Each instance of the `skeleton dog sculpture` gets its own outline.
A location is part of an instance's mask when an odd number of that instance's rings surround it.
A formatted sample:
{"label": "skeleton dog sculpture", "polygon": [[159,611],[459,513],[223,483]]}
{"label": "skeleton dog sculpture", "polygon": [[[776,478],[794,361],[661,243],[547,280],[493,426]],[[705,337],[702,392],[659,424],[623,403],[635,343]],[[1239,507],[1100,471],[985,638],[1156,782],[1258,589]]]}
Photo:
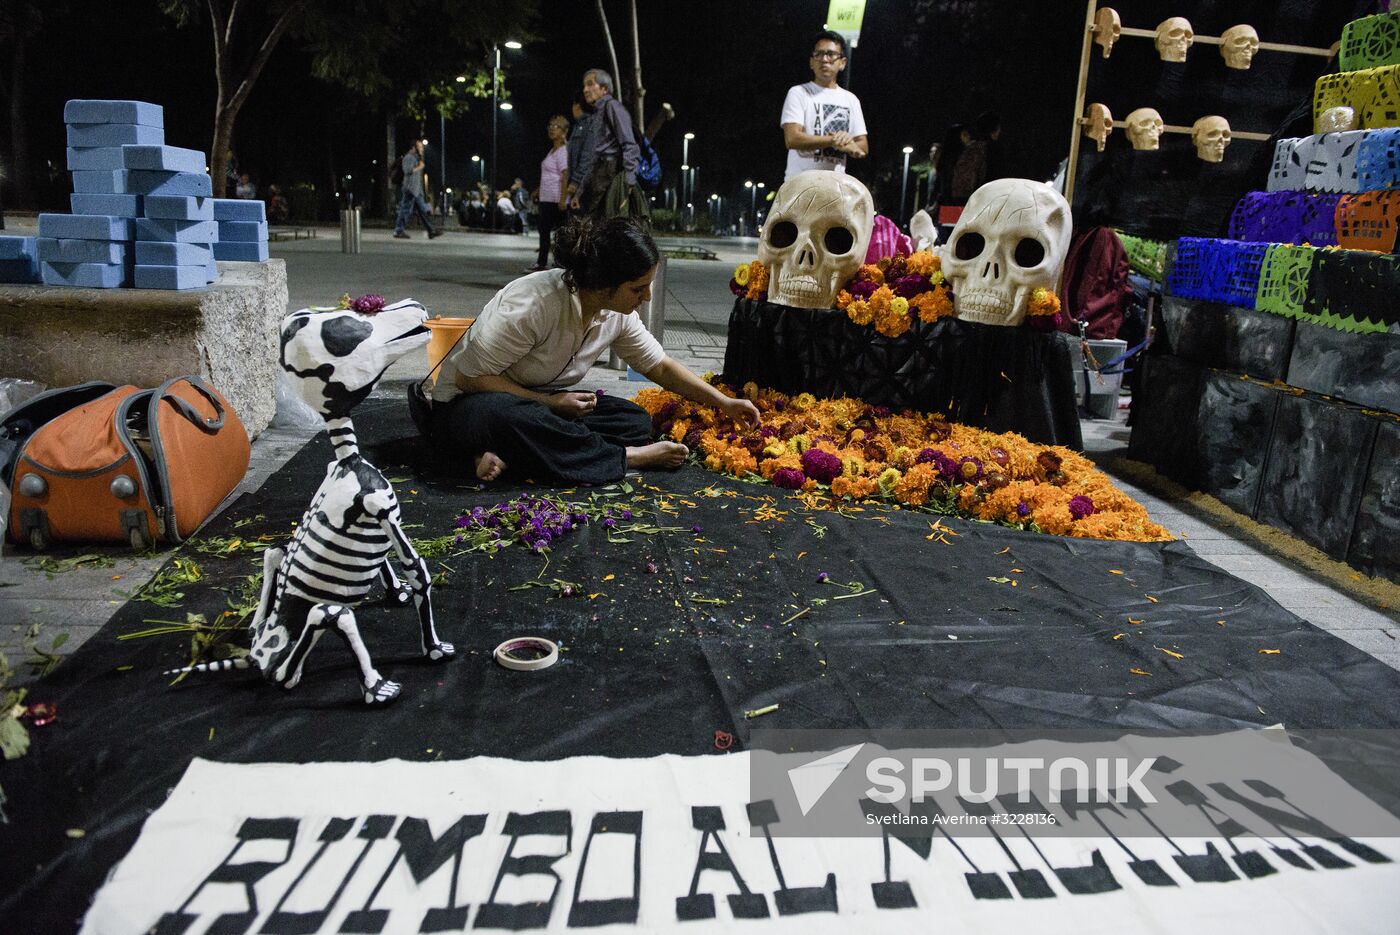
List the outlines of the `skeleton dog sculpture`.
{"label": "skeleton dog sculpture", "polygon": [[[453,656],[453,645],[438,639],[433,620],[428,569],[401,527],[398,501],[388,480],[359,453],[349,412],[366,397],[391,363],[428,343],[425,308],[407,299],[370,316],[351,311],[302,310],[284,318],[281,336],[281,364],[293,376],[304,399],[325,418],[336,455],[290,543],[264,551],[264,575],[259,605],[250,626],[252,645],[249,657],[171,671],[205,671],[256,666],[267,680],[291,690],[300,682],[307,654],[327,631],[343,637],[357,660],[364,703],[377,706],[393,700],[402,688],[376,671],[362,639],[352,607],[364,599],[376,577],[384,584],[390,604],[405,605],[412,598],[419,617],[422,653],[435,662]],[[391,550],[407,581],[402,585],[392,569]]]}

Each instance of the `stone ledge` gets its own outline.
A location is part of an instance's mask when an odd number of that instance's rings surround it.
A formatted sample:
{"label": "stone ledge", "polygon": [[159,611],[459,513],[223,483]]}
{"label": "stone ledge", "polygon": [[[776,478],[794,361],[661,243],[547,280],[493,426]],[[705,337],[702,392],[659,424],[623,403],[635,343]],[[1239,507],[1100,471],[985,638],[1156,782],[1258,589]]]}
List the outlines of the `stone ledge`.
{"label": "stone ledge", "polygon": [[151,388],[172,377],[198,373],[218,389],[235,409],[252,438],[266,429],[275,414],[279,323],[287,310],[288,297],[285,260],[273,259],[263,263],[219,262],[219,281],[202,290],[83,289],[41,286],[0,285],[0,376],[32,380],[55,387],[95,380]]}

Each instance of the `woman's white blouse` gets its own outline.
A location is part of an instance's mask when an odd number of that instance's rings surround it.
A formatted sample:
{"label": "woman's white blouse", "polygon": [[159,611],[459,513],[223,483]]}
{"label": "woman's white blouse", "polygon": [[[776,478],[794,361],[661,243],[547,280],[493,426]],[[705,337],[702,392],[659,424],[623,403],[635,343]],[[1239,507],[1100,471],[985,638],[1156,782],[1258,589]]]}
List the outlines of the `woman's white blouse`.
{"label": "woman's white blouse", "polygon": [[601,310],[584,333],[580,300],[565,285],[562,270],[556,269],[529,274],[506,285],[487,304],[458,347],[448,355],[439,372],[432,394],[435,401],[447,402],[462,394],[456,378],[503,375],[526,389],[551,393],[575,385],[610,347],[637,372],[647,373],[664,359],[665,353],[659,342],[646,330],[636,313],[621,314],[610,310]]}

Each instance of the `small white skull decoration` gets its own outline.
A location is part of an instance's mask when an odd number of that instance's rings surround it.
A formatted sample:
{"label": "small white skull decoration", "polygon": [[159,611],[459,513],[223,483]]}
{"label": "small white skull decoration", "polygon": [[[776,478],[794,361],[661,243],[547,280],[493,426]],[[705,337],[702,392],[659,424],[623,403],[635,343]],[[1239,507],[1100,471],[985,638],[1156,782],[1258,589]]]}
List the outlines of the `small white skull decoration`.
{"label": "small white skull decoration", "polygon": [[1231,140],[1231,129],[1227,120],[1221,116],[1212,115],[1199,118],[1192,126],[1192,140],[1199,158],[1207,162],[1218,163],[1223,161],[1224,152]]}
{"label": "small white skull decoration", "polygon": [[1160,137],[1164,131],[1165,123],[1159,112],[1149,106],[1132,111],[1126,118],[1128,136],[1134,150],[1158,150],[1160,143]]}
{"label": "small white skull decoration", "polygon": [[1108,107],[1101,103],[1090,103],[1086,110],[1085,117],[1081,120],[1084,134],[1095,141],[1098,152],[1103,152],[1106,146],[1106,142],[1113,130],[1113,119],[1112,114]]}
{"label": "small white skull decoration", "polygon": [[1119,14],[1113,8],[1104,7],[1097,10],[1094,29],[1094,40],[1102,49],[1102,57],[1106,59],[1110,57],[1112,49],[1121,36],[1122,25]]}
{"label": "small white skull decoration", "polygon": [[1228,68],[1242,70],[1251,68],[1252,60],[1259,48],[1260,40],[1257,31],[1247,23],[1229,27],[1221,36],[1220,50]]}
{"label": "small white skull decoration", "polygon": [[1339,106],[1325,109],[1320,115],[1316,123],[1316,132],[1320,134],[1350,131],[1360,129],[1359,122],[1354,108],[1347,106]]}
{"label": "small white skull decoration", "polygon": [[855,273],[864,261],[872,235],[874,213],[872,196],[862,183],[849,175],[826,170],[808,170],[792,177],[779,188],[772,209],[763,226],[758,253],[759,261],[769,268],[769,302],[802,308],[831,308],[841,285]]}
{"label": "small white skull decoration", "polygon": [[998,179],[984,185],[972,194],[942,254],[942,269],[952,285],[957,318],[989,325],[1016,326],[1024,320],[1031,291],[1036,287],[1056,288],[1071,239],[1072,225],[1070,206],[1056,190],[1044,183],[1023,179]]}
{"label": "small white skull decoration", "polygon": [[1194,42],[1194,32],[1189,21],[1183,17],[1170,17],[1159,24],[1156,29],[1155,46],[1162,61],[1185,63],[1188,50]]}

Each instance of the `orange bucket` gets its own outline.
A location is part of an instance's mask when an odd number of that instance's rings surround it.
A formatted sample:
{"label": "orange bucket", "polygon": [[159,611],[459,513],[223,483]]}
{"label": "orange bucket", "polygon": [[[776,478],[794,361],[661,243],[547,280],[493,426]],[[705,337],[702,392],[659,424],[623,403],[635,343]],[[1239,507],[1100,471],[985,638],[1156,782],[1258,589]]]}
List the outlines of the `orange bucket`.
{"label": "orange bucket", "polygon": [[427,355],[430,372],[428,379],[429,385],[435,384],[442,362],[454,348],[458,341],[475,321],[475,317],[436,317],[427,320],[424,324],[430,329],[430,341],[427,347]]}

